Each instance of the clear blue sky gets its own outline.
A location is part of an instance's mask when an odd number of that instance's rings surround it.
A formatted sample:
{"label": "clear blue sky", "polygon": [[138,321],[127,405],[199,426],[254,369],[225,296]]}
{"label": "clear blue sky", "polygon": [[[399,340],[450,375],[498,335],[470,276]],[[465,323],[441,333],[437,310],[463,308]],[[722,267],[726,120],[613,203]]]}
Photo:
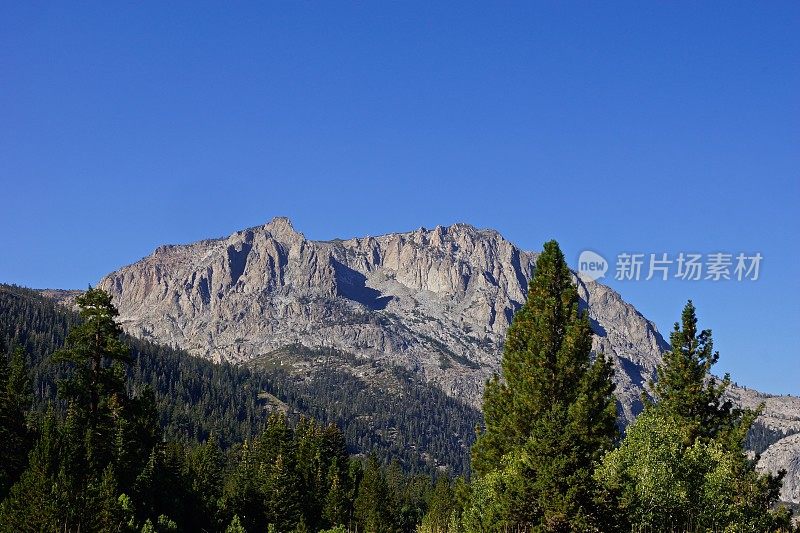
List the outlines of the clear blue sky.
{"label": "clear blue sky", "polygon": [[580,251],[588,247],[612,259],[618,252],[761,252],[764,257],[758,282],[610,282],[665,332],[689,297],[696,301],[702,325],[713,328],[721,357],[719,372],[730,371],[736,381],[770,392],[799,394],[800,247],[800,2],[638,2],[432,3],[428,2],[132,3],[2,2],[0,16],[0,281],[36,287],[83,288],[108,272],[143,257],[159,245],[224,235],[287,214],[309,238],[349,237],[464,221],[498,230],[525,249],[538,249],[549,237],[558,239],[573,265]]}

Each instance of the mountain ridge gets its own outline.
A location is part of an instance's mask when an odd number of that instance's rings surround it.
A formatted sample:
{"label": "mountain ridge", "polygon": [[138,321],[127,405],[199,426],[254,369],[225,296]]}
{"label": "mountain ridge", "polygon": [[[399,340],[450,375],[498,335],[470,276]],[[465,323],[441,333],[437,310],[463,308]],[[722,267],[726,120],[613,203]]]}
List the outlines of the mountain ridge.
{"label": "mountain ridge", "polygon": [[[98,285],[112,293],[120,309],[120,320],[130,333],[184,347],[191,353],[217,360],[241,362],[290,344],[338,347],[360,355],[406,366],[441,387],[445,392],[479,406],[484,381],[497,369],[504,333],[516,311],[524,301],[537,253],[520,250],[494,230],[479,229],[463,223],[413,231],[330,241],[309,241],[283,216],[264,225],[237,231],[228,237],[159,247],[148,257],[106,276]],[[607,286],[575,278],[596,332],[595,348],[617,356],[622,418],[630,422],[637,412],[643,384],[651,378],[660,352],[666,345],[657,328]],[[620,317],[637,325],[623,337],[611,324]],[[292,323],[283,328],[278,320]]]}

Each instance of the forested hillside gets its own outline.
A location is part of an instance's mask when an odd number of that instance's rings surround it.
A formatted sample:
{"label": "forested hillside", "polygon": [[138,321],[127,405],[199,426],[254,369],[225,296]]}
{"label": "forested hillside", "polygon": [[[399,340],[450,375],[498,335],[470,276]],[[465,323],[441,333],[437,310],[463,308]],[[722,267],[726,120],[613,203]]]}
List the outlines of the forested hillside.
{"label": "forested hillside", "polygon": [[[281,406],[265,400],[269,393],[259,388],[255,373],[226,366],[181,367],[176,358],[189,356],[139,342],[132,351],[116,320],[117,313],[107,292],[92,289],[78,297],[80,320],[55,309],[26,290],[3,287],[3,332],[13,350],[0,353],[0,440],[5,448],[0,470],[0,532],[37,531],[158,532],[177,531],[319,531],[326,528],[384,531],[412,531],[428,510],[429,502],[453,498],[449,475],[406,474],[398,461],[383,466],[374,454],[365,459],[350,455],[342,431],[334,424],[325,425],[303,416],[290,420]],[[243,434],[242,440],[221,445],[217,432],[232,437]],[[41,359],[44,346],[56,351]],[[276,407],[267,415],[266,403]],[[35,355],[25,357],[25,348]],[[26,324],[37,328],[27,332]]]}
{"label": "forested hillside", "polygon": [[[206,440],[212,433],[223,448],[256,434],[272,410],[282,410],[295,421],[301,415],[311,416],[323,424],[334,423],[343,430],[350,453],[376,454],[384,464],[396,458],[406,471],[429,471],[444,466],[456,475],[468,470],[468,449],[481,416],[474,408],[448,397],[438,389],[419,382],[399,367],[387,373],[386,388],[369,385],[352,374],[332,368],[318,367],[299,377],[276,366],[255,361],[253,368],[225,363],[217,364],[182,351],[124,335],[124,342],[131,346],[133,360],[128,370],[130,392],[135,393],[150,384],[154,393],[160,423],[166,437],[187,443]],[[22,346],[34,382],[35,410],[42,412],[51,402],[60,409],[54,384],[64,370],[48,363],[48,356],[63,345],[68,329],[80,322],[77,314],[28,289],[0,284],[0,347],[5,353],[12,346]],[[297,347],[286,347],[287,357],[317,359],[322,354]],[[340,352],[331,352],[328,357],[351,357]]]}

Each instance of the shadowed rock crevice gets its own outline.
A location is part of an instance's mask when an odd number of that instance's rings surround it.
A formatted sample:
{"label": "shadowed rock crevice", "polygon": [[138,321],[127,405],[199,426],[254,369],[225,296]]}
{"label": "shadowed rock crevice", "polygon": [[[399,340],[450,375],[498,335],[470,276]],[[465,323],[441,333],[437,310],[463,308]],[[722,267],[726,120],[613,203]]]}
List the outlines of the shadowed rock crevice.
{"label": "shadowed rock crevice", "polygon": [[334,269],[336,282],[337,294],[343,297],[361,304],[372,310],[381,310],[385,309],[392,298],[391,296],[383,296],[381,292],[366,285],[366,276],[361,273],[346,266],[332,258],[332,264]]}
{"label": "shadowed rock crevice", "polygon": [[231,245],[227,248],[228,263],[231,279],[230,283],[232,287],[238,282],[245,270],[248,256],[252,248],[252,242],[243,242],[237,246]]}

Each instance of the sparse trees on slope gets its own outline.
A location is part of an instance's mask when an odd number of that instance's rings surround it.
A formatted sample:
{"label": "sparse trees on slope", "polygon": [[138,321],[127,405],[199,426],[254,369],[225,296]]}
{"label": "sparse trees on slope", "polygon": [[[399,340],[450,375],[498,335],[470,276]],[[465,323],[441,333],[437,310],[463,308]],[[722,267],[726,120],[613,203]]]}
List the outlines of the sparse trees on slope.
{"label": "sparse trees on slope", "polygon": [[502,373],[487,384],[484,400],[485,428],[472,449],[472,467],[477,479],[478,493],[488,492],[483,500],[491,503],[501,527],[522,528],[538,527],[553,531],[596,527],[600,521],[594,503],[595,485],[592,479],[593,466],[613,445],[617,436],[611,362],[601,354],[591,357],[592,333],[588,319],[580,310],[577,290],[558,244],[550,240],[537,260],[526,303],[516,314],[507,334],[502,363]]}

